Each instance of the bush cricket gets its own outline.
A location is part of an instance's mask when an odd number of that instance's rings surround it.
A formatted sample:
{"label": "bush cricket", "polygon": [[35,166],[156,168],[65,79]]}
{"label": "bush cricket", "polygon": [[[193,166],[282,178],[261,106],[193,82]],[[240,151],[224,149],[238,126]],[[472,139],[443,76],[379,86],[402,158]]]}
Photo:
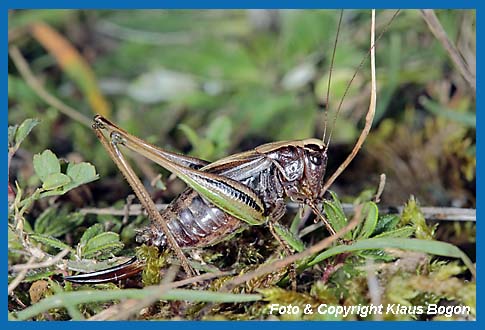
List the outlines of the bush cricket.
{"label": "bush cricket", "polygon": [[[105,118],[98,115],[94,118],[93,128],[96,135],[128,182],[148,214],[151,223],[137,238],[138,242],[163,247],[167,246],[174,251],[187,275],[191,277],[195,274],[185,255],[184,250],[214,245],[244,227],[267,224],[271,232],[289,254],[288,245],[275,229],[286,210],[285,201],[290,200],[309,207],[325,225],[330,234],[334,235],[335,231],[318,209],[324,194],[337,177],[354,158],[369,132],[375,111],[376,95],[375,62],[375,10],[372,14],[371,40],[369,53],[371,60],[371,93],[369,109],[366,116],[366,124],[353,150],[334,174],[324,183],[331,132],[327,140],[312,138],[301,140],[276,142],[262,145],[248,151],[232,155],[212,163],[199,159],[167,151],[150,144],[128,133]],[[143,185],[120,151],[121,146],[147,158],[173,173],[187,184],[186,190],[163,211],[159,212]],[[133,259],[126,263],[112,268],[97,272],[65,277],[66,280],[77,283],[101,283],[126,278],[141,270],[141,265]]]}

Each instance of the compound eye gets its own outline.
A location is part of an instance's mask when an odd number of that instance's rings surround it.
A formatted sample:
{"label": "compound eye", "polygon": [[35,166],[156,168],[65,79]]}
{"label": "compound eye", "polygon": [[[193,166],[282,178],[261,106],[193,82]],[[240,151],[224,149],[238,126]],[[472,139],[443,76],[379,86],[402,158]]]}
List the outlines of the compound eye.
{"label": "compound eye", "polygon": [[314,154],[309,156],[309,159],[311,163],[318,166],[322,164],[322,160],[320,156],[318,154],[318,156]]}

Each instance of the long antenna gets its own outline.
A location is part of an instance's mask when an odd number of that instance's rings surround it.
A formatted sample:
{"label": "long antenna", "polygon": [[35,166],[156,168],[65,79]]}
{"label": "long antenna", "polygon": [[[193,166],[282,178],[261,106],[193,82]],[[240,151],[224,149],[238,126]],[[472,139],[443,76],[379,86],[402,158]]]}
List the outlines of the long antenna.
{"label": "long antenna", "polygon": [[330,108],[329,103],[331,79],[333,70],[334,62],[336,51],[338,39],[340,31],[343,14],[343,10],[341,10],[338,24],[336,34],[331,61],[329,69],[329,75],[327,89],[325,104],[324,121],[324,130],[323,134],[322,141],[325,141],[326,133],[327,130],[328,112]]}
{"label": "long antenna", "polygon": [[399,8],[393,15],[383,30],[379,35],[371,46],[369,50],[360,63],[346,87],[343,95],[340,101],[332,123],[332,127],[326,144],[325,153],[328,149],[335,126],[336,121],[340,112],[345,98],[349,90],[351,85],[355,78],[357,74],[361,69],[363,65],[367,59],[371,54],[374,51],[375,45],[380,39],[390,26],[393,21],[397,16],[400,12]]}
{"label": "long antenna", "polygon": [[[375,65],[375,10],[373,9],[371,13],[371,27],[370,40],[371,48],[370,46],[371,68],[371,93],[369,107],[366,117],[366,122],[365,126],[360,135],[354,147],[349,155],[339,167],[327,181],[324,185],[322,191],[322,195],[331,185],[335,180],[345,169],[348,165],[353,159],[360,149],[366,138],[370,130],[375,113],[376,105],[376,88]],[[327,144],[326,149],[329,148]]]}
{"label": "long antenna", "polygon": [[[378,41],[394,19],[398,15],[399,11],[398,9],[383,31],[375,41],[375,10],[372,10],[371,29],[371,46],[368,54],[371,58],[371,94],[369,108],[366,117],[365,126],[360,135],[354,147],[351,152],[339,167],[325,183],[321,193],[323,195],[338,177],[346,168],[355,157],[363,144],[370,130],[375,113],[376,95],[375,61],[375,47],[376,41]],[[342,102],[341,100],[338,110],[340,109]],[[328,149],[328,145],[327,143],[326,149]],[[362,66],[362,62],[359,67]],[[356,74],[354,74],[353,80]]]}

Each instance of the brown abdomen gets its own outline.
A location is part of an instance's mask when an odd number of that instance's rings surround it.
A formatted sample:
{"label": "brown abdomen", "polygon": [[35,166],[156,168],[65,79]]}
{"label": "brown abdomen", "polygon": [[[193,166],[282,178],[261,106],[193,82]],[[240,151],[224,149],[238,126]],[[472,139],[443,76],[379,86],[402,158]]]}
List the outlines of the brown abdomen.
{"label": "brown abdomen", "polygon": [[[181,248],[198,247],[203,247],[215,244],[233,233],[243,225],[243,222],[222,211],[205,200],[196,192],[192,189],[188,188],[177,198],[170,203],[165,211],[161,211],[162,218],[166,220],[169,228],[176,241]],[[158,223],[152,222],[149,227],[145,228],[137,238],[138,242],[161,247],[166,246],[166,238],[161,227]]]}

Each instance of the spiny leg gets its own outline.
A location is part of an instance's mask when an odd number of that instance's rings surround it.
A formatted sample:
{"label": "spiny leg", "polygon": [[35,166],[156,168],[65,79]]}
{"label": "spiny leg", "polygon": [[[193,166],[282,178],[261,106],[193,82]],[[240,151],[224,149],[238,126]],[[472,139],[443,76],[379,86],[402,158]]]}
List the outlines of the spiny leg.
{"label": "spiny leg", "polygon": [[93,127],[98,138],[108,152],[110,156],[124,176],[134,191],[136,195],[146,210],[150,219],[159,223],[166,236],[168,244],[180,260],[182,266],[189,277],[194,276],[195,274],[186,257],[170,231],[167,224],[158,211],[153,201],[138,177],[126,160],[118,148],[118,144],[121,143],[119,135],[116,133],[111,133],[109,142],[108,140],[100,130],[104,128],[99,123],[95,123]]}
{"label": "spiny leg", "polygon": [[[282,246],[284,251],[287,256],[291,255],[292,253],[290,246],[276,233],[274,226],[274,222],[271,221],[267,224],[269,224],[269,228],[271,233],[276,239],[281,246]],[[297,287],[296,274],[296,266],[293,262],[290,266],[289,275],[292,288],[293,291],[296,291]]]}
{"label": "spiny leg", "polygon": [[[193,157],[168,151],[150,144],[139,138],[130,134],[107,119],[97,114],[94,118],[94,125],[108,133],[106,134],[118,133],[118,135],[124,139],[124,143],[126,147],[130,148],[130,144],[133,145],[132,149],[162,166],[158,160],[163,159],[177,164],[181,166],[188,167],[194,169],[199,169],[209,164],[207,161]],[[147,149],[147,152],[142,152],[143,149]],[[146,155],[148,151],[150,155]]]}
{"label": "spiny leg", "polygon": [[308,203],[308,204],[317,217],[321,219],[331,236],[335,235],[336,233],[335,229],[332,226],[325,217],[320,211],[317,206],[312,203]]}
{"label": "spiny leg", "polygon": [[211,173],[196,169],[193,165],[199,166],[203,161],[171,153],[151,145],[119,128],[104,118],[99,115],[95,117],[95,123],[100,129],[104,129],[109,133],[111,137],[116,136],[120,143],[127,148],[155,162],[175,174],[189,186],[202,196],[225,212],[251,225],[261,225],[266,221],[265,210],[265,206],[262,200],[252,189],[237,181],[224,176]]}

